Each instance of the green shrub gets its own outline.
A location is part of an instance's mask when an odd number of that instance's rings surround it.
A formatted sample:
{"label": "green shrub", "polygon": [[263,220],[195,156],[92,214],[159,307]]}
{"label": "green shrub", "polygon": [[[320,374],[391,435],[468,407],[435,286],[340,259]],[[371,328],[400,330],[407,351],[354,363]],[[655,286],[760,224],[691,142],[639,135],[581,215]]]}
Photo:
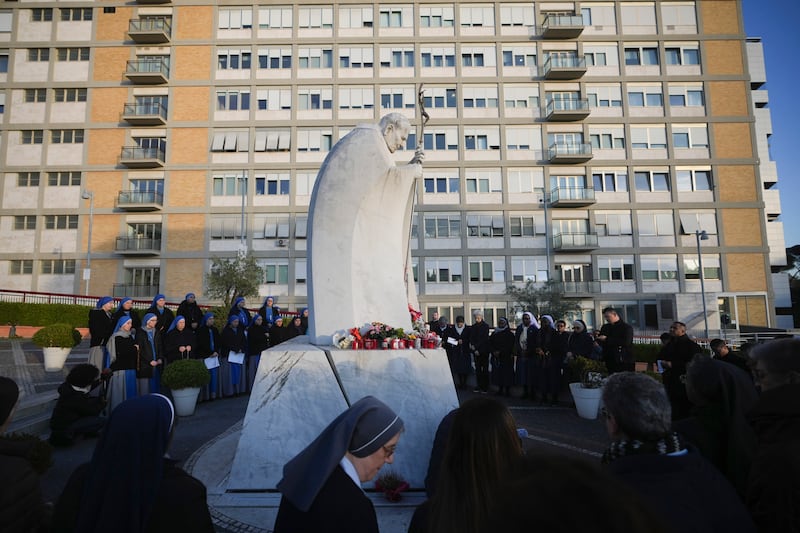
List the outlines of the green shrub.
{"label": "green shrub", "polygon": [[655,363],[662,348],[662,343],[656,344],[633,344],[633,350],[634,356],[636,361],[642,362]]}
{"label": "green shrub", "polygon": [[182,359],[166,365],[162,377],[162,382],[171,389],[193,388],[202,387],[208,384],[210,380],[210,374],[203,361],[195,359]]}
{"label": "green shrub", "polygon": [[33,335],[32,339],[33,343],[42,348],[51,347],[71,348],[79,344],[82,337],[79,331],[69,324],[59,323],[43,327]]}
{"label": "green shrub", "polygon": [[0,323],[4,324],[11,323],[29,326],[45,326],[56,323],[65,323],[75,327],[88,327],[88,313],[91,308],[87,306],[64,304],[41,304],[14,302],[0,302]]}
{"label": "green shrub", "polygon": [[597,360],[593,360],[582,356],[578,356],[568,362],[567,371],[569,382],[583,382],[586,378],[588,373],[592,372],[601,374],[603,376],[607,376],[608,372],[604,362]]}

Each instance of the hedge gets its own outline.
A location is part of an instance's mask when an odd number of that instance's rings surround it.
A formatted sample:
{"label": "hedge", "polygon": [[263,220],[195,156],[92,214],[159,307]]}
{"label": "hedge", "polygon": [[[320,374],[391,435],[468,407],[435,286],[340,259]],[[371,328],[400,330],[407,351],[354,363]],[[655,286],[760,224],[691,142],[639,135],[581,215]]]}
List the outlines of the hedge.
{"label": "hedge", "polygon": [[[69,304],[43,304],[12,302],[0,302],[0,324],[7,324],[12,323],[17,325],[34,326],[44,326],[59,323],[66,323],[77,328],[88,328],[88,314],[93,307]],[[145,310],[137,308],[140,318],[144,315]]]}

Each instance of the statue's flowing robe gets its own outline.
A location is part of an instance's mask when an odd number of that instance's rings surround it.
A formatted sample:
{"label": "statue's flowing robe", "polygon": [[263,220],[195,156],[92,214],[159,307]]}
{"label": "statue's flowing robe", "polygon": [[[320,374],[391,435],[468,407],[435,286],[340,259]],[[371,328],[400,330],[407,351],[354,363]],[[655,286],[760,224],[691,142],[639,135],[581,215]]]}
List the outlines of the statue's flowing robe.
{"label": "statue's flowing robe", "polygon": [[419,165],[396,165],[378,126],[362,124],[340,140],[331,150],[320,168],[309,207],[308,282],[310,314],[308,333],[313,344],[328,345],[334,333],[375,321],[410,330],[409,296],[414,294],[413,279],[410,275],[406,286],[406,271],[410,272],[409,253],[409,232],[416,173],[420,170]]}

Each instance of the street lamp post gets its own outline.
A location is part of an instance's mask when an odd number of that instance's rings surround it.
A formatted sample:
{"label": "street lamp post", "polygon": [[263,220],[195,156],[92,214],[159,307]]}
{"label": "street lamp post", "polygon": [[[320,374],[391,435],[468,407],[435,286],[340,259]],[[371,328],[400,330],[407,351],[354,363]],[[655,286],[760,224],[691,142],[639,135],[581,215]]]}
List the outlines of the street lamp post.
{"label": "street lamp post", "polygon": [[243,169],[242,175],[237,178],[241,185],[241,210],[240,233],[240,242],[239,253],[243,258],[247,253],[247,248],[245,230],[245,209],[246,203],[247,181],[247,173]]}
{"label": "street lamp post", "polygon": [[545,233],[546,255],[547,279],[548,283],[551,279],[551,254],[550,249],[551,245],[550,238],[550,231],[548,231],[548,216],[547,218],[549,200],[547,190],[546,188],[541,188],[542,196],[539,202],[542,204],[544,212],[544,227]]}
{"label": "street lamp post", "polygon": [[89,200],[89,223],[87,243],[87,248],[86,267],[83,272],[83,278],[85,282],[85,290],[84,295],[89,296],[89,289],[91,273],[91,246],[93,226],[93,192],[88,190],[84,189],[80,198]]}
{"label": "street lamp post", "polygon": [[705,339],[708,340],[709,336],[709,332],[707,311],[706,296],[704,282],[704,274],[700,241],[709,239],[708,233],[704,230],[697,229],[695,233],[697,248],[699,274],[703,312]]}

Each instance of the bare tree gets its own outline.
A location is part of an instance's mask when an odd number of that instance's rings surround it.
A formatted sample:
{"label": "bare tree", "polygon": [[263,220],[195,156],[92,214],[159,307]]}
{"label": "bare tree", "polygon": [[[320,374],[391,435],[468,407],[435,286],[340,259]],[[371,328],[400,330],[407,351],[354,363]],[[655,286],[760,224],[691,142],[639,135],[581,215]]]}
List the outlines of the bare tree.
{"label": "bare tree", "polygon": [[515,308],[519,311],[529,311],[536,315],[548,314],[557,319],[580,314],[581,308],[577,301],[566,299],[563,292],[561,283],[554,281],[548,281],[543,284],[537,284],[529,279],[524,286],[508,285],[505,293],[513,297]]}

